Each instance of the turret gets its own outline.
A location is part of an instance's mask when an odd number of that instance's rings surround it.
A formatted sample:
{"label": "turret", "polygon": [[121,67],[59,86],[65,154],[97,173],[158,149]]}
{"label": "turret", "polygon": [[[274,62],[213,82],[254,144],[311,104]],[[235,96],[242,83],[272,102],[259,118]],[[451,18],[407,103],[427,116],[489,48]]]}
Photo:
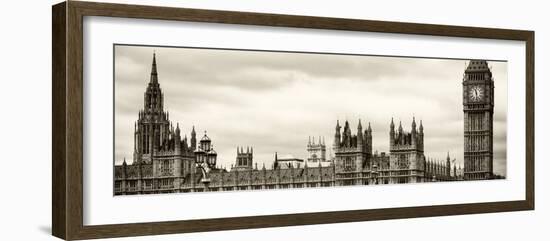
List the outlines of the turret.
{"label": "turret", "polygon": [[365,133],[366,133],[365,140],[366,138],[366,145],[367,149],[366,151],[370,154],[372,154],[372,130],[370,122],[368,123],[368,127]]}
{"label": "turret", "polygon": [[413,115],[413,120],[411,125],[412,129],[411,128],[411,133],[416,133],[416,125],[415,118]]}
{"label": "turret", "polygon": [[394,145],[395,141],[395,127],[393,119],[393,117],[392,117],[390,125],[390,131],[389,135],[391,136],[389,136],[390,142],[390,150],[393,145]]}
{"label": "turret", "polygon": [[174,141],[175,150],[176,154],[180,154],[181,152],[181,139],[180,132],[179,123],[177,123],[175,132]]}
{"label": "turret", "polygon": [[335,128],[335,132],[334,143],[333,143],[335,150],[341,145],[341,134],[340,130],[341,128],[339,124],[339,122],[337,119],[337,123]]}
{"label": "turret", "polygon": [[180,136],[180,132],[179,123],[178,121],[175,131],[175,135],[179,137]]}
{"label": "turret", "polygon": [[412,145],[416,145],[417,143],[417,134],[415,118],[413,115],[413,120],[411,126],[411,143]]}
{"label": "turret", "polygon": [[451,172],[451,165],[449,152],[447,153],[446,164],[446,175],[449,176],[450,176]]}
{"label": "turret", "polygon": [[358,149],[363,150],[363,136],[362,129],[361,120],[359,119],[357,130],[357,147]]}
{"label": "turret", "polygon": [[345,147],[351,147],[351,130],[349,124],[350,123],[346,120],[344,127],[343,139],[342,141]]}
{"label": "turret", "polygon": [[367,132],[369,136],[372,136],[372,130],[370,122],[368,124]]}
{"label": "turret", "polygon": [[196,136],[195,128],[193,125],[191,135],[191,148],[190,146],[191,151],[197,150],[196,149],[196,143],[197,145]]}

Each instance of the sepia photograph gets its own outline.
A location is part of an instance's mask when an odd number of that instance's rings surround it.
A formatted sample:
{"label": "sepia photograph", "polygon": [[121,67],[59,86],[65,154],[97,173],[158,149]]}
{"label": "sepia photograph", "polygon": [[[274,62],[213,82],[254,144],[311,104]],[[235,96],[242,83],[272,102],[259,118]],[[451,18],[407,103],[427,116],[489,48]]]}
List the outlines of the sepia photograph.
{"label": "sepia photograph", "polygon": [[412,56],[386,56],[234,49],[225,49],[114,44],[114,90],[114,196],[123,195],[306,188],[407,184],[429,185],[433,183],[464,181],[486,181],[506,178],[508,63],[502,60],[428,58]]}

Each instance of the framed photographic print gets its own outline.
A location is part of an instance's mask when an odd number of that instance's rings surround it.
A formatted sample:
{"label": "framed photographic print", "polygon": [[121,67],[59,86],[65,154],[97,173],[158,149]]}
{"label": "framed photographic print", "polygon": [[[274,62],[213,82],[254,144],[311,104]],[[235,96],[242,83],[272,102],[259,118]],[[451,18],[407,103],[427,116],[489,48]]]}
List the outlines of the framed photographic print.
{"label": "framed photographic print", "polygon": [[53,235],[68,240],[345,222],[527,210],[534,210],[534,32],[530,31],[238,12],[68,1],[53,6],[53,122],[52,225]]}

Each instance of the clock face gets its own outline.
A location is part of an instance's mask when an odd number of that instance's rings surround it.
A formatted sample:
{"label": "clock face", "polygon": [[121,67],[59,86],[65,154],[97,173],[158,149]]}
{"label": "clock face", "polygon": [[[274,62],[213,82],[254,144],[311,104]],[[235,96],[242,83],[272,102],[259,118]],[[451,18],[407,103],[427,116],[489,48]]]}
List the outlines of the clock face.
{"label": "clock face", "polygon": [[483,89],[479,86],[473,86],[470,90],[469,96],[470,100],[475,101],[481,101],[483,97]]}

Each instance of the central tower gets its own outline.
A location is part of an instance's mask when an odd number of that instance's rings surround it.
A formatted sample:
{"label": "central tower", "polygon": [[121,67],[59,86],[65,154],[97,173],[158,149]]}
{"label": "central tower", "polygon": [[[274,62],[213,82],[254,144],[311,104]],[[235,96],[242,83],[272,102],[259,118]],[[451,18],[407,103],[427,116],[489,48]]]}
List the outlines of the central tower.
{"label": "central tower", "polygon": [[491,71],[486,61],[480,60],[471,60],[466,68],[463,79],[463,100],[464,122],[464,179],[469,180],[490,179],[493,175],[493,123],[494,101],[494,82]]}

